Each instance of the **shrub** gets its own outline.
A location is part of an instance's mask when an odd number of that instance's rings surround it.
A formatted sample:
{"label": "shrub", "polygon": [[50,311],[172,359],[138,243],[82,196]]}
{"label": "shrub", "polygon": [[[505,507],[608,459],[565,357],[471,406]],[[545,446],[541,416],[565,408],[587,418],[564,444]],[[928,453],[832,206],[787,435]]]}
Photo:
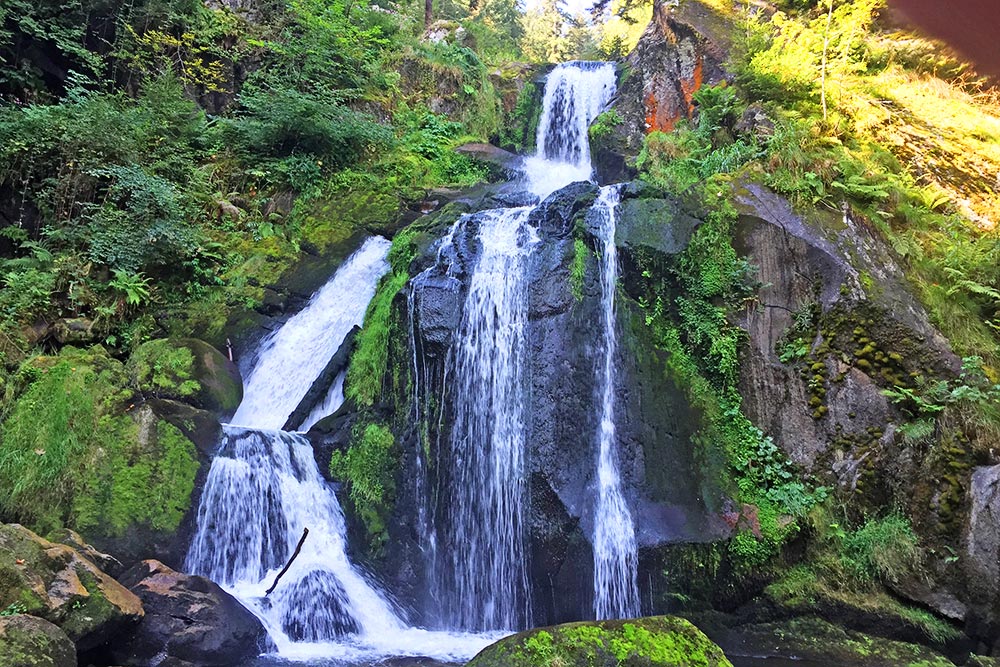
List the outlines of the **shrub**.
{"label": "shrub", "polygon": [[879,581],[883,583],[896,583],[903,577],[917,573],[922,565],[922,553],[918,545],[918,540],[908,519],[896,511],[880,519],[870,519],[858,530],[845,533],[841,540],[841,556],[845,566],[854,576],[863,581]]}

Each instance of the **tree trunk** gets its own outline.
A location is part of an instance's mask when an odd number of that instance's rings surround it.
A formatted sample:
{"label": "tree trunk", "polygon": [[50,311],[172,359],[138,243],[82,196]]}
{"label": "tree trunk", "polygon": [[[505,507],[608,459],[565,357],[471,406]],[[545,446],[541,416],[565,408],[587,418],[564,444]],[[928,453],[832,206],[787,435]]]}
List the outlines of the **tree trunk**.
{"label": "tree trunk", "polygon": [[430,27],[433,19],[433,0],[424,0],[424,22],[425,30]]}

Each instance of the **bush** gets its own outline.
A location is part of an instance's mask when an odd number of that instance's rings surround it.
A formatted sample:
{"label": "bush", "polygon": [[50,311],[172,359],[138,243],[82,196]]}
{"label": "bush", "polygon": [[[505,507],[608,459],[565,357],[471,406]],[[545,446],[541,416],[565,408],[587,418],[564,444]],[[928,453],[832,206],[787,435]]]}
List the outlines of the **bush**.
{"label": "bush", "polygon": [[380,544],[385,538],[383,516],[394,501],[395,485],[394,477],[395,467],[395,457],[393,453],[395,439],[388,427],[380,424],[359,425],[352,432],[352,440],[347,452],[335,451],[331,457],[330,471],[333,476],[348,482],[351,502],[364,522],[370,536]]}
{"label": "bush", "polygon": [[886,584],[899,582],[901,578],[918,573],[922,563],[922,553],[918,545],[918,539],[908,519],[896,512],[879,519],[870,519],[858,530],[845,533],[841,540],[841,556],[845,566],[857,579],[864,581],[878,581]]}

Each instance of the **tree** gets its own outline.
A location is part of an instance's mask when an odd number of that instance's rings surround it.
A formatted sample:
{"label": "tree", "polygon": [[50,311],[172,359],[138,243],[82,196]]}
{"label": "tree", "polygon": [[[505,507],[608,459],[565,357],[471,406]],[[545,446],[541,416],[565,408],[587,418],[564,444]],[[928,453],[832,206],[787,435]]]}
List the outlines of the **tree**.
{"label": "tree", "polygon": [[524,18],[524,36],[522,40],[522,49],[526,57],[537,62],[558,62],[564,59],[566,48],[565,30],[568,18],[561,6],[563,0],[540,0],[540,2],[527,11]]}

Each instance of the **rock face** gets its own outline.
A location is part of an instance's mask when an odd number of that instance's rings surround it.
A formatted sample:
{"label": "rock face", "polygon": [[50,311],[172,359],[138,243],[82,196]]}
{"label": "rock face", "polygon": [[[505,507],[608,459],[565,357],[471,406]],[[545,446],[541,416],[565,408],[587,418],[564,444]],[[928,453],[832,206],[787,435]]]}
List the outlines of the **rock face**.
{"label": "rock face", "polygon": [[43,619],[32,616],[18,614],[0,618],[0,667],[76,667],[77,661],[76,648],[67,635],[55,625]]}
{"label": "rock face", "polygon": [[176,572],[156,560],[147,560],[135,566],[121,577],[121,582],[142,599],[146,612],[142,621],[125,640],[117,641],[112,648],[114,659],[121,664],[145,667],[163,659],[181,661],[183,665],[222,667],[238,664],[258,654],[265,632],[259,621],[234,598],[208,579]]}
{"label": "rock face", "polygon": [[632,620],[571,623],[532,630],[507,637],[487,647],[468,663],[468,667],[547,667],[555,665],[562,667],[733,667],[720,649],[689,621],[674,617],[660,616]]}
{"label": "rock face", "polygon": [[1000,545],[1000,465],[976,468],[972,474],[969,494],[971,505],[966,542],[967,570],[971,601],[975,606],[975,614],[971,620],[980,634],[996,636],[1000,626]]}
{"label": "rock face", "polygon": [[726,31],[715,26],[725,21],[714,11],[696,0],[683,0],[677,4],[658,0],[654,5],[653,18],[626,62],[629,74],[620,85],[618,93],[619,102],[615,106],[623,121],[615,130],[617,149],[626,154],[636,155],[642,146],[644,134],[654,131],[670,132],[681,119],[690,118],[696,109],[691,97],[703,85],[711,85],[723,80],[722,62],[725,56],[726,45],[720,36]]}
{"label": "rock face", "polygon": [[133,625],[144,616],[140,599],[102,571],[73,547],[50,542],[17,524],[0,525],[0,609],[19,604],[25,612],[57,624],[82,651],[97,647]]}
{"label": "rock face", "polygon": [[[848,214],[815,214],[808,220],[793,212],[786,200],[757,185],[748,184],[735,197],[741,215],[738,232],[739,249],[757,269],[760,303],[742,323],[749,335],[749,346],[741,363],[741,392],[747,414],[756,425],[775,438],[793,460],[809,470],[835,470],[844,485],[853,486],[852,466],[843,461],[863,456],[891,455],[892,433],[885,427],[899,416],[880,392],[887,384],[905,382],[911,373],[950,375],[960,364],[906,285],[902,269],[887,248]],[[833,442],[841,442],[841,453],[830,459]]]}
{"label": "rock face", "polygon": [[[591,540],[595,498],[599,416],[596,380],[601,343],[593,325],[601,319],[599,268],[596,254],[598,221],[589,217],[598,189],[591,183],[574,183],[552,195],[530,214],[540,240],[527,260],[527,403],[525,407],[529,497],[528,513],[531,593],[536,624],[578,619],[592,608]],[[470,217],[450,235],[448,244],[423,244],[411,269],[413,302],[407,303],[405,289],[393,307],[403,332],[413,332],[400,350],[390,349],[389,367],[411,374],[416,359],[419,414],[413,419],[414,396],[396,395],[378,407],[378,419],[414,425],[396,434],[402,452],[395,512],[388,528],[390,549],[378,562],[383,578],[395,592],[427,590],[417,582],[426,570],[419,547],[420,507],[445,514],[432,490],[448,483],[449,418],[455,408],[450,389],[446,389],[448,358],[462,317],[470,276],[480,253],[476,217]],[[718,492],[702,472],[689,442],[699,422],[671,377],[665,354],[657,350],[638,305],[623,295],[619,303],[618,421],[621,473],[631,506],[643,517],[638,535],[644,604],[652,609],[667,591],[657,551],[679,542],[714,540],[726,532],[714,515]],[[626,273],[641,254],[667,262],[685,247],[698,221],[679,204],[637,187],[626,191],[618,240]],[[316,425],[311,436],[322,459],[331,448],[345,447],[355,418],[347,405],[340,413]],[[416,456],[417,448],[428,448],[432,469],[423,473]],[[578,296],[572,286],[571,266],[582,267]],[[440,239],[446,227],[431,222]],[[391,409],[402,415],[398,420],[385,417]]]}

